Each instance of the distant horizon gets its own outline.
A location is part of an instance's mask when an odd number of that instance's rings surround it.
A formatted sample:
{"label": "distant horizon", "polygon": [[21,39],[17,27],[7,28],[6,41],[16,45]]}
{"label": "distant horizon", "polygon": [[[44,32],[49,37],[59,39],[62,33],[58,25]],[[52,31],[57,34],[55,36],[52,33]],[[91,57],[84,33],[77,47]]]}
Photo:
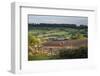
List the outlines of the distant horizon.
{"label": "distant horizon", "polygon": [[28,24],[74,24],[78,26],[81,25],[87,25],[88,27],[88,18],[86,17],[72,16],[51,16],[47,15],[49,16],[45,15],[44,16],[42,15],[29,15],[28,18]]}

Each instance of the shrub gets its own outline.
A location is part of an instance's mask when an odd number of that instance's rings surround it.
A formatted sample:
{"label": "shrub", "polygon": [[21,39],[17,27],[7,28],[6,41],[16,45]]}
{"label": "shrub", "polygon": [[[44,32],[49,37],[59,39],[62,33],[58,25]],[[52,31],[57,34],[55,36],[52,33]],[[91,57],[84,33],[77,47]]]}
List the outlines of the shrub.
{"label": "shrub", "polygon": [[81,47],[77,49],[63,49],[59,50],[60,54],[59,52],[59,58],[62,59],[70,59],[74,58],[72,59],[77,58],[87,58],[88,56],[88,51],[87,47]]}

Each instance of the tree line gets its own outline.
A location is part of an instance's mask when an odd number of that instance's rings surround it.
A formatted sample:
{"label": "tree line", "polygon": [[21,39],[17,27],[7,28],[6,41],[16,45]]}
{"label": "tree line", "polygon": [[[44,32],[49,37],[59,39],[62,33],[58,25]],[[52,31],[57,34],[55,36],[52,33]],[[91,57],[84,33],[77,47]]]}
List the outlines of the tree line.
{"label": "tree line", "polygon": [[82,28],[86,29],[89,27],[86,25],[82,25],[78,26],[75,24],[54,24],[42,23],[37,24],[35,23],[31,23],[33,24],[28,24],[30,28],[31,27],[64,27],[71,28],[75,28],[84,29]]}

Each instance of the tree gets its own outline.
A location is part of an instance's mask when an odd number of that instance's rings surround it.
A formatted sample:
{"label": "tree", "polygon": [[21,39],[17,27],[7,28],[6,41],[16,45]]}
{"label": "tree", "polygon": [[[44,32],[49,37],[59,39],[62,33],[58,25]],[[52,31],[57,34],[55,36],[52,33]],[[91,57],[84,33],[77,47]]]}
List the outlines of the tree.
{"label": "tree", "polygon": [[29,48],[32,48],[30,49],[31,51],[33,46],[37,52],[38,50],[39,52],[39,47],[41,46],[42,42],[40,38],[36,36],[32,35],[32,33],[29,33],[28,36],[28,42]]}

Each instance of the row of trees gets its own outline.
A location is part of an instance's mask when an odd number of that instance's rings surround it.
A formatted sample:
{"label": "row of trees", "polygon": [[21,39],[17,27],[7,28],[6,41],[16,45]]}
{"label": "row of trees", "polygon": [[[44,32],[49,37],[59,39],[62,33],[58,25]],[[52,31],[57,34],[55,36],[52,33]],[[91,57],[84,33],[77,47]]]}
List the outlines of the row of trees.
{"label": "row of trees", "polygon": [[75,24],[50,24],[44,23],[36,24],[32,23],[34,24],[28,24],[30,28],[31,27],[61,27],[74,28],[80,28],[78,29],[88,28],[88,26],[86,25],[82,25],[78,26]]}

